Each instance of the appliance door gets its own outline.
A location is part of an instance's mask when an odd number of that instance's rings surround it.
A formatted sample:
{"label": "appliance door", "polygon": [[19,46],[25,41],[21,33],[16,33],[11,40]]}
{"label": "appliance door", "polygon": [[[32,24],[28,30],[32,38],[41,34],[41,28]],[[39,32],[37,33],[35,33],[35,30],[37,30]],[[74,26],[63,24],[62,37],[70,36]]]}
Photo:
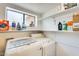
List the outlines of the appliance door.
{"label": "appliance door", "polygon": [[4,55],[13,56],[41,56],[42,54],[41,46],[40,43],[37,42],[29,45],[27,45],[20,47],[15,48],[7,51],[8,52]]}
{"label": "appliance door", "polygon": [[55,56],[55,42],[54,42],[48,41],[50,42],[46,42],[43,46],[43,55],[46,56]]}

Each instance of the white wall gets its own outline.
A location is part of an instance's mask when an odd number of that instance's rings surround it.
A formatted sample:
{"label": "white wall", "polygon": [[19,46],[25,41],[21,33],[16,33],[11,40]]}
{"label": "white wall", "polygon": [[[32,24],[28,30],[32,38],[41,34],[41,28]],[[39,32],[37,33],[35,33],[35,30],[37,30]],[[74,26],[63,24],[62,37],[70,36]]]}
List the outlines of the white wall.
{"label": "white wall", "polygon": [[56,21],[52,18],[47,18],[49,19],[41,20],[41,25],[43,30],[51,30],[49,31],[55,30],[53,31],[57,30],[56,25]]}
{"label": "white wall", "polygon": [[42,18],[45,18],[55,14],[61,11],[62,11],[61,6],[61,4],[57,5],[59,6],[56,6],[47,12],[42,15]]}

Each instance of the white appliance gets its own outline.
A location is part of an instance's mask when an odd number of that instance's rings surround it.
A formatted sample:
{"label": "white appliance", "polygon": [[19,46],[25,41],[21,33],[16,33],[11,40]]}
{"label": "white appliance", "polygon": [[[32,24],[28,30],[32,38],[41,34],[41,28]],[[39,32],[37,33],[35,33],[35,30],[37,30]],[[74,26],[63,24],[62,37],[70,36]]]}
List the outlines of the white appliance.
{"label": "white appliance", "polygon": [[6,56],[54,56],[55,54],[55,42],[54,41],[49,39],[50,38],[15,38],[17,39],[13,39],[8,41],[7,42],[5,53]]}
{"label": "white appliance", "polygon": [[5,53],[6,56],[41,56],[42,54],[41,47],[40,43],[36,41],[31,39],[32,38],[19,38],[15,39],[12,39],[7,42]]}

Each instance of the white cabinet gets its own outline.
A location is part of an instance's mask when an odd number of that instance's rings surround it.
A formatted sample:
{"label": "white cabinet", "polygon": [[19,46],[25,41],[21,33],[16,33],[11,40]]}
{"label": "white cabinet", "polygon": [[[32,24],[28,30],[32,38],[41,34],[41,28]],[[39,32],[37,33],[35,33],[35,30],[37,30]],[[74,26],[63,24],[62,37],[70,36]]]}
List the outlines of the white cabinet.
{"label": "white cabinet", "polygon": [[56,46],[56,55],[59,56],[79,56],[79,47],[75,47],[70,45],[67,45],[62,43],[58,43]]}

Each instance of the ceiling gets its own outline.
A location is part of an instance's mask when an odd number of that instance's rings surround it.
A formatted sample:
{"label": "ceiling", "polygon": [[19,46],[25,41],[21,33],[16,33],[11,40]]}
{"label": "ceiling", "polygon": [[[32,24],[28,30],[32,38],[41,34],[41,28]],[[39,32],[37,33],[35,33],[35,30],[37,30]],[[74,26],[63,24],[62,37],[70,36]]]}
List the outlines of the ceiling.
{"label": "ceiling", "polygon": [[54,8],[58,5],[60,4],[58,3],[13,3],[16,5],[24,8],[29,10],[38,14],[43,14],[49,11]]}

